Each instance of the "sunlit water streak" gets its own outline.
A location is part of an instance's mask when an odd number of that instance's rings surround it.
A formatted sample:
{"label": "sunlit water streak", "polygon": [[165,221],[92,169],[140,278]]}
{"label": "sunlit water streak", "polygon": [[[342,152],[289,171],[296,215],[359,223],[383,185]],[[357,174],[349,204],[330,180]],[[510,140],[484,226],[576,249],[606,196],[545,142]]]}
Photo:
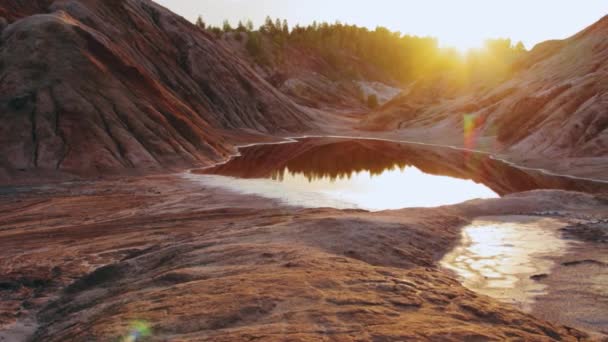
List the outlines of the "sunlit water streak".
{"label": "sunlit water streak", "polygon": [[444,257],[440,263],[442,266],[455,272],[461,280],[464,286],[475,291],[516,305],[525,311],[530,311],[536,297],[545,294],[546,286],[532,279],[534,275],[549,274],[554,265],[552,258],[566,254],[570,243],[560,238],[558,230],[564,224],[551,219],[519,216],[517,217],[479,219],[463,229],[461,243],[452,251]]}
{"label": "sunlit water streak", "polygon": [[278,200],[285,204],[306,207],[331,207],[341,209],[362,209],[374,211],[412,207],[432,207],[459,203],[467,200],[479,198],[495,198],[499,196],[484,185],[468,180],[427,174],[414,167],[398,168],[394,167],[373,175],[370,171],[355,172],[346,177],[331,178],[327,177],[311,177],[302,173],[295,173],[285,168],[280,175],[269,178],[247,179],[213,175],[201,175],[191,174],[186,177],[208,186],[220,187],[244,194],[252,194]]}

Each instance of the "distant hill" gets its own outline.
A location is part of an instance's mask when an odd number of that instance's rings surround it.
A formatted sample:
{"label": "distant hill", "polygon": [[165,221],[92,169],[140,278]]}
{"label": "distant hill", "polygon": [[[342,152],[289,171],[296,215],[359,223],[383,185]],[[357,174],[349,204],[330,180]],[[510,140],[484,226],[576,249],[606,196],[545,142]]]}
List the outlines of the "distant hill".
{"label": "distant hill", "polygon": [[364,111],[369,110],[370,95],[375,95],[383,104],[400,92],[401,88],[422,79],[430,81],[443,77],[447,74],[459,74],[463,80],[461,86],[469,83],[468,79],[479,80],[489,83],[500,81],[510,74],[513,64],[525,51],[523,44],[513,42],[509,39],[490,39],[486,41],[484,49],[464,55],[452,48],[442,48],[436,38],[405,35],[380,26],[372,30],[365,27],[340,23],[315,22],[307,26],[290,27],[287,21],[268,17],[263,25],[256,29],[251,22],[233,27],[226,21],[222,28],[206,26],[200,16],[196,24],[209,33],[219,42],[227,46],[250,64],[267,80],[299,103],[308,106],[330,110],[347,108]]}
{"label": "distant hill", "polygon": [[403,128],[440,129],[447,135],[462,137],[467,123],[475,128],[468,134],[473,134],[479,139],[487,138],[496,140],[492,151],[524,155],[528,157],[565,157],[588,158],[608,156],[608,38],[608,15],[590,27],[568,39],[541,43],[514,63],[512,76],[497,84],[489,86],[481,82],[470,88],[462,89],[450,81],[449,76],[429,82],[414,82],[402,96],[366,117],[361,125],[362,129],[383,131]]}

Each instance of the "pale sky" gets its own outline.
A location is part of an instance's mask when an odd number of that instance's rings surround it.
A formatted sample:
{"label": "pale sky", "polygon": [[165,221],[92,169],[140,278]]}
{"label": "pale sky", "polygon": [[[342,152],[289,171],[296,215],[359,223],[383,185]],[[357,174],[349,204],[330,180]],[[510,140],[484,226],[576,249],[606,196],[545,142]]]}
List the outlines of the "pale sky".
{"label": "pale sky", "polygon": [[608,0],[419,0],[415,1],[411,0],[156,0],[156,1],[192,21],[200,14],[207,23],[219,26],[225,18],[235,26],[239,19],[252,19],[257,28],[266,16],[286,18],[291,26],[297,23],[306,25],[315,21],[342,22],[372,28],[384,26],[394,31],[421,36],[432,36],[438,38],[442,46],[452,46],[462,49],[473,47],[479,47],[486,38],[510,38],[515,41],[522,40],[528,49],[537,43],[550,39],[561,39],[572,35],[595,22],[608,13]]}

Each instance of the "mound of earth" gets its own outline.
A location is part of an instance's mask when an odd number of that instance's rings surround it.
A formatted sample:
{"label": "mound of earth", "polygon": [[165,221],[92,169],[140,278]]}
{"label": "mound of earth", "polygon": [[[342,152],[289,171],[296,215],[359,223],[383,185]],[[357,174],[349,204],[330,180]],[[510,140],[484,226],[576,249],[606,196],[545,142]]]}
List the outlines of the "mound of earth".
{"label": "mound of earth", "polygon": [[19,1],[11,0],[0,3],[0,114],[0,178],[17,177],[20,172],[67,172],[90,176],[114,171],[162,169],[205,164],[223,157],[232,151],[230,140],[225,137],[224,130],[249,129],[265,133],[304,130],[312,126],[309,116],[289,99],[256,74],[253,70],[207,34],[182,18],[148,0]]}

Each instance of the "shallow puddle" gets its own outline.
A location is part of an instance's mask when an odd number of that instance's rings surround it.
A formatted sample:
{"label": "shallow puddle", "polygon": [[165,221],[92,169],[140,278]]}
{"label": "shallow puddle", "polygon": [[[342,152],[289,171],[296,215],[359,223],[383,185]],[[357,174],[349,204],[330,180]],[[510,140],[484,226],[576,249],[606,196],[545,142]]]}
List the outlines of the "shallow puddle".
{"label": "shallow puddle", "polygon": [[329,207],[341,209],[363,209],[373,211],[411,207],[431,207],[458,203],[475,198],[495,198],[499,196],[484,185],[467,180],[427,174],[414,167],[393,167],[384,170],[377,174],[373,174],[368,171],[353,172],[347,176],[334,178],[323,176],[313,178],[301,172],[293,172],[286,168],[280,173],[274,173],[272,177],[249,179],[221,176],[192,176],[192,178],[210,186],[221,187],[244,194],[253,194],[278,200],[289,205],[308,207]]}
{"label": "shallow puddle", "polygon": [[455,272],[465,287],[475,291],[513,304],[526,311],[531,311],[536,297],[546,294],[547,286],[538,281],[548,276],[555,265],[555,258],[567,253],[571,242],[561,239],[558,229],[564,227],[563,223],[553,219],[521,216],[482,218],[463,228],[461,243],[443,258],[440,265]]}

